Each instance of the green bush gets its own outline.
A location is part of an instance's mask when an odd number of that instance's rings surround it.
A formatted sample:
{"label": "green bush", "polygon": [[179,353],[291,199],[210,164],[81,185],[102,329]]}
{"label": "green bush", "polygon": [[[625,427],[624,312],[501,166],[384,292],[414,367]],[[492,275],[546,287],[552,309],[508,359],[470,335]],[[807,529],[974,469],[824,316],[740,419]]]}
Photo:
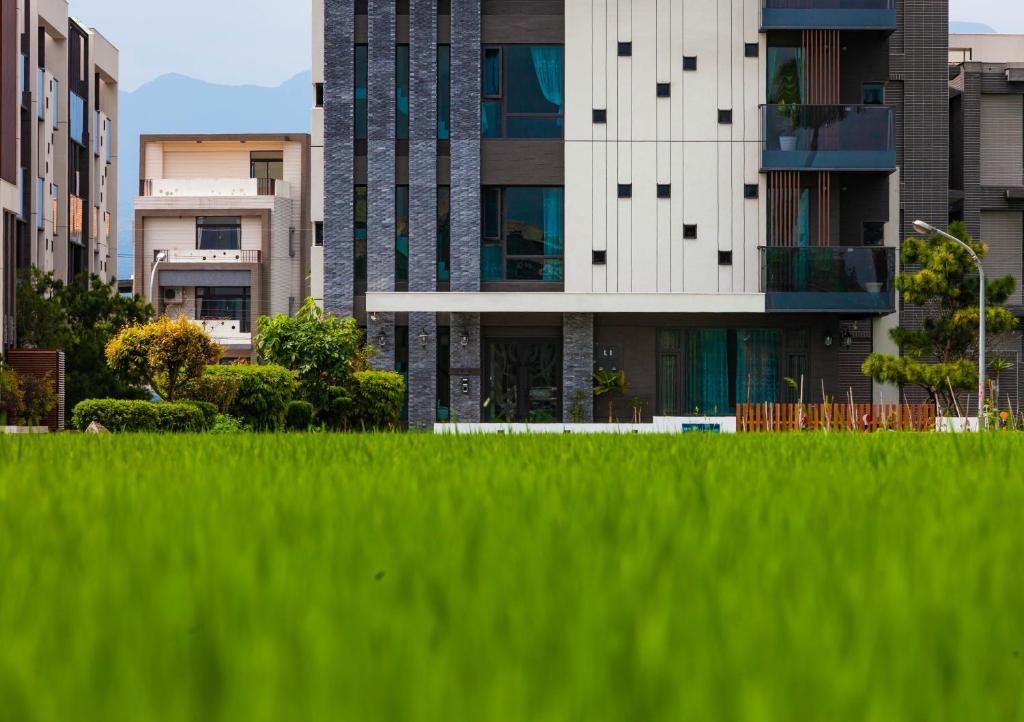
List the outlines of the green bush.
{"label": "green bush", "polygon": [[209,429],[203,411],[192,403],[157,403],[133,400],[96,399],[81,401],[75,408],[72,415],[72,427],[83,432],[94,420],[112,432],[199,432]]}
{"label": "green bush", "polygon": [[242,433],[248,430],[241,420],[231,416],[222,414],[218,414],[210,431],[213,434],[233,434]]}
{"label": "green bush", "polygon": [[0,367],[0,426],[17,424],[23,407],[23,390],[18,375],[11,369]]}
{"label": "green bush", "polygon": [[216,375],[206,373],[205,375],[186,384],[182,391],[183,398],[190,400],[214,404],[220,414],[228,414],[231,407],[238,395],[242,380],[240,376]]}
{"label": "green bush", "polygon": [[394,372],[374,371],[362,371],[354,374],[355,385],[353,390],[351,414],[346,425],[352,430],[385,430],[394,428],[399,423],[404,403],[405,391],[405,383],[402,375]]}
{"label": "green bush", "polygon": [[187,403],[193,405],[202,412],[204,421],[204,429],[211,429],[214,425],[216,418],[219,414],[219,410],[215,404],[202,401],[188,401],[182,403]]}
{"label": "green bush", "polygon": [[289,403],[286,411],[285,424],[287,430],[304,432],[309,430],[313,422],[314,410],[312,404],[304,401],[293,401]]}
{"label": "green bush", "polygon": [[295,396],[298,385],[294,373],[280,366],[266,365],[236,365],[232,366],[212,366],[207,369],[206,377],[217,379],[230,379],[239,381],[237,394],[227,410],[229,414],[241,420],[252,429],[258,431],[276,431],[282,429],[288,404]]}

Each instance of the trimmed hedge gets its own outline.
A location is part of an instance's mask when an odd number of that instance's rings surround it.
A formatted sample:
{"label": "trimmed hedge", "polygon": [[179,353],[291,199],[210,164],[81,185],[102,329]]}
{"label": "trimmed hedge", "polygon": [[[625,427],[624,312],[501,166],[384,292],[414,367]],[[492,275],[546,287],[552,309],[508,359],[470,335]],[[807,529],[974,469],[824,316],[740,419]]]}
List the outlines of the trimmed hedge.
{"label": "trimmed hedge", "polygon": [[83,432],[94,420],[112,432],[164,432],[169,433],[200,432],[208,430],[213,425],[207,423],[203,410],[193,403],[157,403],[146,401],[106,399],[94,399],[80,402],[75,408],[72,415],[72,427]]}
{"label": "trimmed hedge", "polygon": [[298,385],[295,373],[279,366],[265,365],[208,366],[205,378],[218,379],[233,379],[239,382],[237,392],[227,409],[227,414],[239,419],[247,426],[256,431],[275,431],[283,429],[288,405],[297,393]]}
{"label": "trimmed hedge", "polygon": [[309,403],[305,401],[291,401],[287,408],[285,422],[287,430],[303,432],[308,431],[312,425],[314,414],[314,407]]}
{"label": "trimmed hedge", "polygon": [[321,410],[320,420],[330,428],[363,431],[390,430],[399,424],[405,399],[405,382],[402,375],[394,372],[376,371],[365,371],[354,373],[351,387],[333,387],[329,390],[330,401],[326,409]]}
{"label": "trimmed hedge", "polygon": [[219,412],[218,407],[212,403],[201,401],[195,401],[194,400],[184,402],[192,405],[199,409],[203,415],[205,429],[211,429],[215,423]]}

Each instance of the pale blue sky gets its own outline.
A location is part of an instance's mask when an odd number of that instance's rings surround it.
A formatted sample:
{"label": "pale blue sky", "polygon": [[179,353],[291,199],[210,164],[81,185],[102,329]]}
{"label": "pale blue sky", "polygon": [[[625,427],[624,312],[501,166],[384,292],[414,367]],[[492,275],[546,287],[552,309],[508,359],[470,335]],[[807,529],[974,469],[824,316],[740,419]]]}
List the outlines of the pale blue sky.
{"label": "pale blue sky", "polygon": [[[143,83],[165,73],[176,72],[208,81],[235,84],[275,85],[310,67],[310,0],[71,0],[71,12],[99,30],[121,49],[121,83],[124,90],[133,90]],[[950,0],[951,19],[985,23],[1003,33],[1024,33],[1024,4],[1018,0]]]}

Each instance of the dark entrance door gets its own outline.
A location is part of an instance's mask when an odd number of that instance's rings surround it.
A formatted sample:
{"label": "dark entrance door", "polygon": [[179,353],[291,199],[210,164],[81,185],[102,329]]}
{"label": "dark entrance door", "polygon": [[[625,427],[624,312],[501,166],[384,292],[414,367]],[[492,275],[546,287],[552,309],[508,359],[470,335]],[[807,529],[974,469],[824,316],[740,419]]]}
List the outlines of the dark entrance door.
{"label": "dark entrance door", "polygon": [[483,416],[486,422],[509,422],[552,423],[561,421],[561,343],[553,340],[491,340],[486,345],[487,373]]}

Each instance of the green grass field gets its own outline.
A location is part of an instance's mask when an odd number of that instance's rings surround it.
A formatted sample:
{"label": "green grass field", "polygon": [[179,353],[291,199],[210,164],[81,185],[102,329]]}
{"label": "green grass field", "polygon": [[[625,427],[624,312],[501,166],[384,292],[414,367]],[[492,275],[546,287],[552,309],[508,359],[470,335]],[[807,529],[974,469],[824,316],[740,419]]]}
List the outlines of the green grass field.
{"label": "green grass field", "polygon": [[0,719],[11,722],[292,721],[510,722],[695,720],[910,722],[1024,720],[1024,436],[900,436],[443,438],[416,436],[0,437]]}

